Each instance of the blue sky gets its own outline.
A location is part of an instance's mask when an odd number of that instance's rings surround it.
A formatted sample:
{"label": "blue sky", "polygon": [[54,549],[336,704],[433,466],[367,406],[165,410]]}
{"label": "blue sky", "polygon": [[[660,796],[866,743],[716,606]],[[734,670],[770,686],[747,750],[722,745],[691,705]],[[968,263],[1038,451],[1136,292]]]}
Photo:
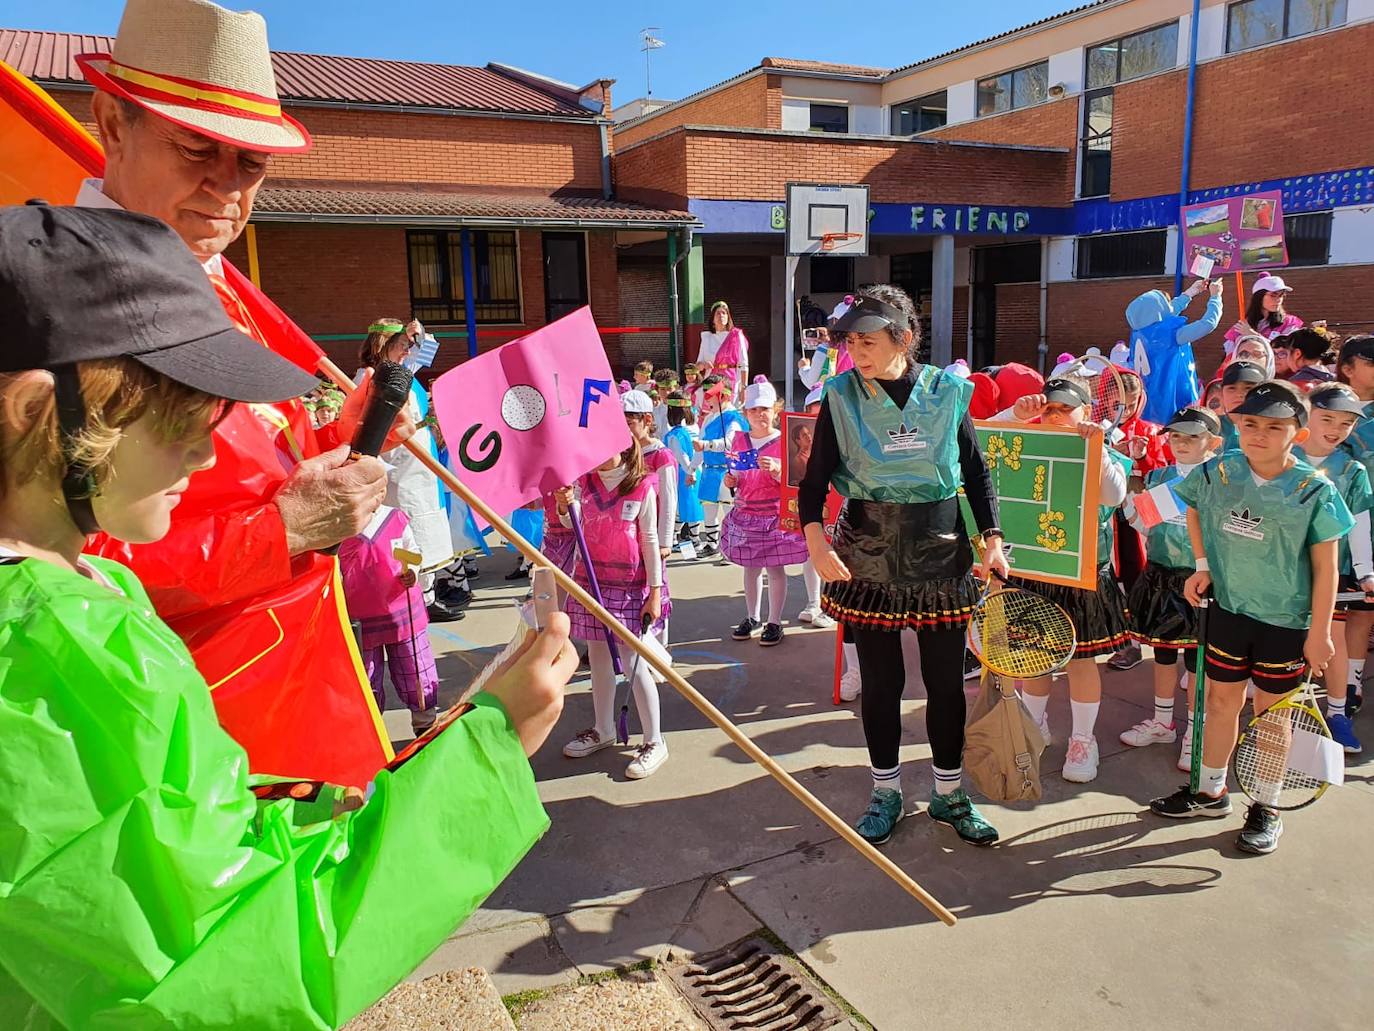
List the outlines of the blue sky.
{"label": "blue sky", "polygon": [[[675,99],[754,66],[763,56],[783,56],[889,67],[906,64],[1076,6],[1075,0],[983,0],[969,7],[937,0],[876,0],[854,5],[813,0],[745,0],[729,6],[650,0],[606,0],[598,4],[543,1],[506,3],[457,0],[229,0],[226,6],[255,8],[267,18],[272,45],[278,49],[481,65],[493,60],[513,64],[580,85],[602,76],[618,80],[613,94],[618,104],[644,94],[645,72],[638,31],[652,25],[668,46],[653,53],[654,96]],[[114,34],[123,8],[123,0],[0,0],[0,27]]]}

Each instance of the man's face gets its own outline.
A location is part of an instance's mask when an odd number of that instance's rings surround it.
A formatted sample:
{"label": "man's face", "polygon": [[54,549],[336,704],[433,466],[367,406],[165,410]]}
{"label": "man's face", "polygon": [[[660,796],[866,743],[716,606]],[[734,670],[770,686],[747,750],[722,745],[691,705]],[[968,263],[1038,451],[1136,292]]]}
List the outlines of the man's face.
{"label": "man's face", "polygon": [[240,235],[251,213],[254,198],[267,172],[269,155],[215,141],[145,111],[131,122],[109,94],[96,93],[95,110],[107,156],[105,193],[127,209],[160,218],[173,227],[200,261],[221,253]]}

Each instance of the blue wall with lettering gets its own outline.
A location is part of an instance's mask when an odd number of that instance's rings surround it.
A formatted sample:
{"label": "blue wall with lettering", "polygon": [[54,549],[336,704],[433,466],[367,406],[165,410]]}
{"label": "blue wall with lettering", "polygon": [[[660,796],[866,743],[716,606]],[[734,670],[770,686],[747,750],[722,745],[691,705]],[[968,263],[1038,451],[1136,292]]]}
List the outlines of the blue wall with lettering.
{"label": "blue wall with lettering", "polygon": [[[910,203],[876,203],[870,208],[870,233],[899,236],[946,234],[1028,236],[1086,235],[1163,228],[1176,224],[1179,215],[1177,194],[1118,201],[1103,198],[1079,201],[1065,208],[940,203],[921,200]],[[1350,169],[1193,191],[1189,195],[1189,204],[1254,192],[1278,190],[1282,193],[1284,214],[1291,214],[1374,203],[1374,166]],[[771,201],[728,201],[691,198],[688,209],[705,225],[699,232],[714,234],[781,234],[785,227],[785,204]]]}

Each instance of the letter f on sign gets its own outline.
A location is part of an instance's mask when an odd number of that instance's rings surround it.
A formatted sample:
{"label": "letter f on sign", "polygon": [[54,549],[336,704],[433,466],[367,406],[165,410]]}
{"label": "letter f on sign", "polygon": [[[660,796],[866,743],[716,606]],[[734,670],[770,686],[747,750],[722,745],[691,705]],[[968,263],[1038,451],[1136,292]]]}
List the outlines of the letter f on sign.
{"label": "letter f on sign", "polygon": [[609,396],[611,389],[611,380],[589,379],[584,379],[584,386],[579,421],[579,427],[584,428],[588,427],[589,410],[591,405],[597,403],[604,396]]}

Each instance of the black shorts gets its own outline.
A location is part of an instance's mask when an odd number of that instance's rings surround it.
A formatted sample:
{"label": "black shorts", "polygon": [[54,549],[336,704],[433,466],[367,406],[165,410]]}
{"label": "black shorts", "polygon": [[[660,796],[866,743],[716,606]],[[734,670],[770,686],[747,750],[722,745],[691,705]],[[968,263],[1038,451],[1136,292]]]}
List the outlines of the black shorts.
{"label": "black shorts", "polygon": [[[1356,601],[1341,601],[1336,603],[1332,619],[1337,622],[1344,622],[1348,612],[1374,611],[1374,602],[1363,600]],[[1339,579],[1338,591],[1342,593],[1361,590],[1359,582],[1353,575],[1349,576],[1342,575]]]}
{"label": "black shorts", "polygon": [[1268,625],[1245,615],[1230,612],[1213,601],[1208,611],[1206,632],[1207,640],[1206,674],[1211,680],[1224,683],[1240,683],[1252,678],[1257,689],[1273,694],[1285,694],[1298,687],[1307,669],[1303,652],[1307,630]]}

